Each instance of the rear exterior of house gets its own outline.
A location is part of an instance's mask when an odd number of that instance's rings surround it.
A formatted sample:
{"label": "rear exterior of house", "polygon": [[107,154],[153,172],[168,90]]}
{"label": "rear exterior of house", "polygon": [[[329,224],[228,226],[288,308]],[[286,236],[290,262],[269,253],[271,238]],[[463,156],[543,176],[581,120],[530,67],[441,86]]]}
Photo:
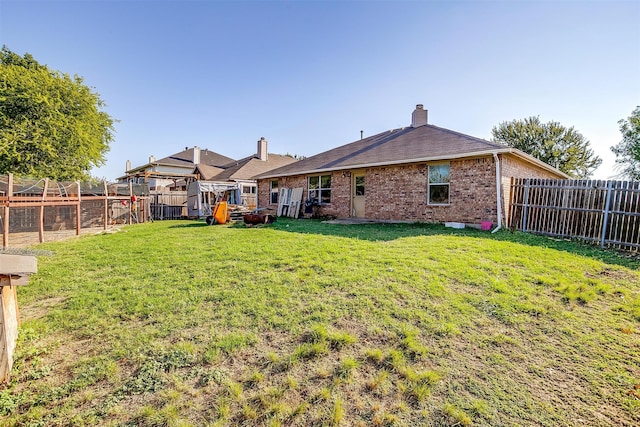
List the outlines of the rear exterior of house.
{"label": "rear exterior of house", "polygon": [[276,208],[279,188],[303,188],[303,200],[314,199],[319,203],[315,213],[322,216],[381,220],[433,222],[458,222],[477,225],[483,222],[501,223],[508,211],[510,177],[567,178],[563,173],[518,150],[427,124],[427,112],[419,104],[413,113],[410,127],[390,131],[348,144],[258,176],[258,206]]}

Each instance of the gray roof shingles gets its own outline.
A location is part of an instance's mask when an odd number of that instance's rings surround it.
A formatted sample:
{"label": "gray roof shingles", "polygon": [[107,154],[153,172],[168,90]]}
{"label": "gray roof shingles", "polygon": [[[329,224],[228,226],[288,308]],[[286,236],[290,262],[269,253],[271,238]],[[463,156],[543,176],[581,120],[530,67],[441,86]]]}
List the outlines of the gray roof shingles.
{"label": "gray roof shingles", "polygon": [[240,160],[231,162],[223,166],[224,170],[210,179],[215,180],[252,180],[254,176],[264,173],[272,169],[281,167],[281,166],[290,164],[297,161],[293,157],[285,155],[273,154],[268,154],[268,159],[263,161],[253,155]]}
{"label": "gray roof shingles", "polygon": [[[181,166],[186,166],[193,165],[193,147],[164,158],[157,160],[156,163],[163,164]],[[200,149],[200,163],[212,166],[220,167],[234,161],[234,159],[227,157],[207,149]]]}
{"label": "gray roof shingles", "polygon": [[415,161],[428,158],[460,157],[469,154],[494,150],[506,149],[504,145],[499,144],[446,129],[431,125],[426,125],[415,128],[409,127],[391,130],[326,151],[291,164],[261,174],[256,178],[264,178],[273,176],[294,175],[298,173],[305,173],[317,170],[343,169],[355,166],[364,166],[372,164],[380,165],[385,163],[394,164]]}

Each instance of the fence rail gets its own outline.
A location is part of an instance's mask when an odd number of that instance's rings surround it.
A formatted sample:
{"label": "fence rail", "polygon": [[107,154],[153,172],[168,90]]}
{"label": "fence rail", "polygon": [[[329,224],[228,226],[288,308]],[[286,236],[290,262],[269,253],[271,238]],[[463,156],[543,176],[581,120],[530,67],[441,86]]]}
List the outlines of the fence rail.
{"label": "fence rail", "polygon": [[71,182],[57,182],[46,179],[36,180],[14,178],[11,174],[0,177],[0,230],[3,248],[9,248],[10,239],[17,239],[19,235],[28,237],[21,239],[33,243],[44,242],[47,237],[65,230],[74,230],[76,235],[80,235],[82,229],[97,228],[107,229],[116,224],[139,222],[145,222],[149,217],[148,186],[137,184],[98,184]]}
{"label": "fence rail", "polygon": [[511,184],[510,227],[527,232],[557,237],[578,239],[596,243],[603,247],[610,247],[640,253],[640,182],[591,180],[560,180],[512,178]]}

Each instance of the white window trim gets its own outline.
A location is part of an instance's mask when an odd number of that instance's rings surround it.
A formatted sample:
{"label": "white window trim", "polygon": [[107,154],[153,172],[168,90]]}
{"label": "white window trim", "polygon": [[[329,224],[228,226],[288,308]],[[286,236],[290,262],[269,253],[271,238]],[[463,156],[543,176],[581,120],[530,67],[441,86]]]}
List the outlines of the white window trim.
{"label": "white window trim", "polygon": [[[279,184],[278,180],[276,179],[271,179],[269,182],[270,191],[269,192],[269,204],[278,204],[280,200],[276,200],[276,202],[273,202],[273,194],[276,194],[276,199],[279,199]],[[278,183],[278,185],[274,192],[273,184],[274,182]]]}
{"label": "white window trim", "polygon": [[[329,176],[331,180],[331,186],[333,183],[332,173],[324,173],[326,174],[312,175],[307,176],[307,192],[308,196],[312,191],[318,191],[318,198],[317,203],[321,205],[327,205],[333,203],[330,201],[329,203],[323,202],[321,196],[322,190],[328,190],[332,193],[332,187],[328,187],[326,188],[321,186],[322,184],[322,176]],[[318,188],[314,189],[310,189],[310,178],[317,177],[318,179]],[[332,198],[332,196],[329,197]]]}
{"label": "white window trim", "polygon": [[[450,174],[451,170],[450,165],[450,161],[445,163],[437,163],[426,165],[428,166],[427,175],[427,205],[432,206],[448,206],[451,204],[450,183]],[[433,166],[442,166],[444,165],[449,166],[449,182],[445,183],[431,183],[429,179],[430,175],[429,169]],[[431,197],[430,196],[431,185],[447,185],[449,190],[447,193],[448,195],[448,202],[444,203],[434,203],[430,202]]]}

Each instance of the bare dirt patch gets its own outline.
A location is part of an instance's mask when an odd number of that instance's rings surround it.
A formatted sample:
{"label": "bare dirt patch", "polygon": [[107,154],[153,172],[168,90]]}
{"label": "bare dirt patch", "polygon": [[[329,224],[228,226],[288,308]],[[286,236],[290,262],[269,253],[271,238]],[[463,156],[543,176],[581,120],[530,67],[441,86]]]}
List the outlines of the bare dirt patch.
{"label": "bare dirt patch", "polygon": [[54,307],[64,302],[67,299],[63,297],[53,297],[41,300],[28,305],[21,309],[21,317],[28,319],[38,319],[44,317]]}

